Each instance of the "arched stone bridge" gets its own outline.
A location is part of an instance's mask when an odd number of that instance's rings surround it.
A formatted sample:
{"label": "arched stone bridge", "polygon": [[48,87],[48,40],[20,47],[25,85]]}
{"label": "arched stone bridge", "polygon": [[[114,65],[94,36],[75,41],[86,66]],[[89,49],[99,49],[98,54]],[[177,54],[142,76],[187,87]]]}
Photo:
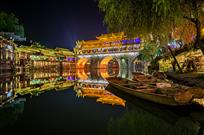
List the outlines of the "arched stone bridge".
{"label": "arched stone bridge", "polygon": [[[127,39],[124,33],[118,33],[116,34],[108,34],[97,37],[96,36],[97,40],[85,41],[78,41],[76,46],[75,48],[75,52],[77,56],[78,59],[76,67],[79,69],[85,68],[96,69],[94,68],[101,69],[106,69],[109,63],[109,62],[114,61],[118,66],[120,70],[119,76],[123,75],[120,73],[126,71],[131,72],[143,72],[144,70],[144,63],[138,60],[139,50],[140,50],[141,42],[139,38],[131,39]],[[122,70],[124,69],[129,69],[127,70]]]}

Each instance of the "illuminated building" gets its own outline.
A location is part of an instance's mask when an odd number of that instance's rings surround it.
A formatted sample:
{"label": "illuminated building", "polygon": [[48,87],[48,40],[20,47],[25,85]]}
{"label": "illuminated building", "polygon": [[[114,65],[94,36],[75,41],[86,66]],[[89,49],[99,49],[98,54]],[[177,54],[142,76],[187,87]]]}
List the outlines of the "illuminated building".
{"label": "illuminated building", "polygon": [[5,74],[7,74],[9,72],[14,71],[15,67],[15,46],[16,46],[12,41],[5,39],[1,37],[0,38],[0,75]]}
{"label": "illuminated building", "polygon": [[[93,69],[94,68],[104,69],[110,67],[116,67],[120,69],[130,69],[130,72],[134,72],[139,71],[144,72],[144,70],[143,66],[138,67],[135,64],[136,59],[138,62],[137,56],[139,55],[140,47],[142,43],[141,39],[137,37],[135,38],[130,39],[122,32],[120,33],[104,34],[100,36],[96,37],[96,40],[82,41],[77,41],[75,46],[74,51],[77,57],[77,62],[76,67],[77,69],[81,69],[85,68],[85,69],[89,68]],[[138,70],[138,68],[142,68],[141,67],[143,68]]]}
{"label": "illuminated building", "polygon": [[34,45],[30,45],[32,46],[21,46],[17,48],[16,49],[16,63],[17,71],[20,72],[25,72],[27,69],[28,71],[31,69],[54,69],[60,69],[67,70],[75,67],[75,58],[73,53],[67,49],[62,48],[58,48],[54,49],[44,48],[37,47]]}
{"label": "illuminated building", "polygon": [[74,53],[73,53],[67,49],[63,48],[58,48],[52,49],[41,47],[40,47],[36,44],[29,46],[24,46],[22,45],[20,46],[16,44],[11,40],[8,40],[0,36],[0,75],[5,74],[12,71],[16,71],[18,73],[16,74],[27,72],[33,69],[61,69],[65,70],[74,69],[75,67],[75,58]]}
{"label": "illuminated building", "polygon": [[24,37],[20,37],[22,36],[17,35],[13,32],[0,32],[0,35],[7,38],[11,39],[15,41],[22,41],[20,42],[25,41],[26,41],[26,38]]}
{"label": "illuminated building", "polygon": [[106,34],[96,37],[97,40],[83,41],[78,41],[76,46],[75,49],[76,54],[81,55],[81,54],[85,55],[92,54],[100,54],[113,53],[119,52],[117,53],[125,52],[129,51],[128,52],[136,50],[138,50],[140,42],[141,42],[139,38],[131,39],[127,39],[127,38],[122,31],[122,33],[108,34]]}

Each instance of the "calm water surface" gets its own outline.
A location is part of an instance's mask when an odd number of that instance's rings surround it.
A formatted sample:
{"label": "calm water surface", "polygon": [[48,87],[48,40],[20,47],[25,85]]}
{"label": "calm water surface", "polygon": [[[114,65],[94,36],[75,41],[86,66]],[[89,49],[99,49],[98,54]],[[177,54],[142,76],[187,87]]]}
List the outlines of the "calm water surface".
{"label": "calm water surface", "polygon": [[82,70],[70,71],[63,71],[59,72],[55,71],[38,71],[28,74],[3,77],[0,78],[0,101],[1,105],[0,114],[0,124],[1,132],[20,134],[44,134],[75,135],[159,135],[199,135],[204,134],[204,113],[203,109],[194,106],[178,108],[167,107],[158,105],[142,100],[137,99],[134,97],[120,92],[108,85],[107,81],[103,78],[110,76],[120,75],[124,77],[130,78],[133,76],[127,70],[119,71],[117,69],[105,70],[104,69],[87,71],[88,70],[80,69]]}

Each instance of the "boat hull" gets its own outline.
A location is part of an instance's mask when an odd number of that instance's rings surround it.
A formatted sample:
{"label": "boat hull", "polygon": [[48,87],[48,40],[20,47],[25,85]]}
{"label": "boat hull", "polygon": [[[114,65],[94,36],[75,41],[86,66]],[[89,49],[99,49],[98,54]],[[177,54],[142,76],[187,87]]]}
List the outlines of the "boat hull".
{"label": "boat hull", "polygon": [[129,88],[122,86],[121,85],[114,82],[108,79],[107,79],[110,85],[116,88],[117,89],[130,94],[135,96],[136,97],[146,100],[156,103],[157,103],[165,105],[176,106],[188,105],[190,103],[181,103],[176,101],[174,97],[175,96],[168,96],[160,94],[151,93],[138,91],[139,90],[133,90],[130,88]]}

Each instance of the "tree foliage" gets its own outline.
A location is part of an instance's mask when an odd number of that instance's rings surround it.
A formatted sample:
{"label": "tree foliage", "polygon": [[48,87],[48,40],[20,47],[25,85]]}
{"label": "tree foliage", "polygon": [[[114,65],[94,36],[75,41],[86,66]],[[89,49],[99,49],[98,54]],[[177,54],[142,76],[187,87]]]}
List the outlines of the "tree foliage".
{"label": "tree foliage", "polygon": [[23,25],[20,25],[19,23],[19,19],[14,16],[16,15],[12,14],[14,13],[8,14],[5,12],[0,12],[0,31],[7,32],[14,32],[14,33],[23,37],[24,37],[24,29]]}
{"label": "tree foliage", "polygon": [[[99,0],[99,7],[105,14],[104,22],[108,27],[109,31],[114,32],[124,31],[131,36],[142,36],[146,35],[150,33],[158,40],[159,39],[162,44],[166,42],[166,44],[171,37],[169,34],[179,28],[181,31],[188,28],[182,26],[192,25],[190,26],[194,28],[196,36],[195,37],[195,41],[204,53],[204,44],[201,43],[201,28],[203,27],[204,19],[203,20],[204,2],[201,0]],[[182,33],[182,38],[187,37],[184,34],[190,35],[188,31],[187,33]]]}
{"label": "tree foliage", "polygon": [[36,42],[32,44],[31,47],[36,48],[45,48],[45,45],[44,45],[40,43]]}
{"label": "tree foliage", "polygon": [[167,35],[171,30],[173,23],[172,18],[177,18],[174,20],[178,21],[181,15],[178,8],[175,7],[176,0],[172,2],[171,0],[99,0],[99,7],[104,13],[105,11],[105,17],[104,21],[107,25],[110,31],[124,31],[129,34],[132,35],[138,35],[142,34],[142,35],[151,33],[158,34],[164,33]]}
{"label": "tree foliage", "polygon": [[189,22],[185,20],[184,20],[183,24],[174,28],[172,31],[172,33],[171,38],[177,40],[182,40],[185,44],[189,44],[193,42],[195,40],[196,30],[193,24],[194,23]]}
{"label": "tree foliage", "polygon": [[144,61],[149,61],[149,62],[153,60],[154,60],[154,59],[156,56],[158,49],[158,45],[152,41],[153,42],[148,42],[144,43],[142,50],[140,52],[139,59],[143,60]]}

